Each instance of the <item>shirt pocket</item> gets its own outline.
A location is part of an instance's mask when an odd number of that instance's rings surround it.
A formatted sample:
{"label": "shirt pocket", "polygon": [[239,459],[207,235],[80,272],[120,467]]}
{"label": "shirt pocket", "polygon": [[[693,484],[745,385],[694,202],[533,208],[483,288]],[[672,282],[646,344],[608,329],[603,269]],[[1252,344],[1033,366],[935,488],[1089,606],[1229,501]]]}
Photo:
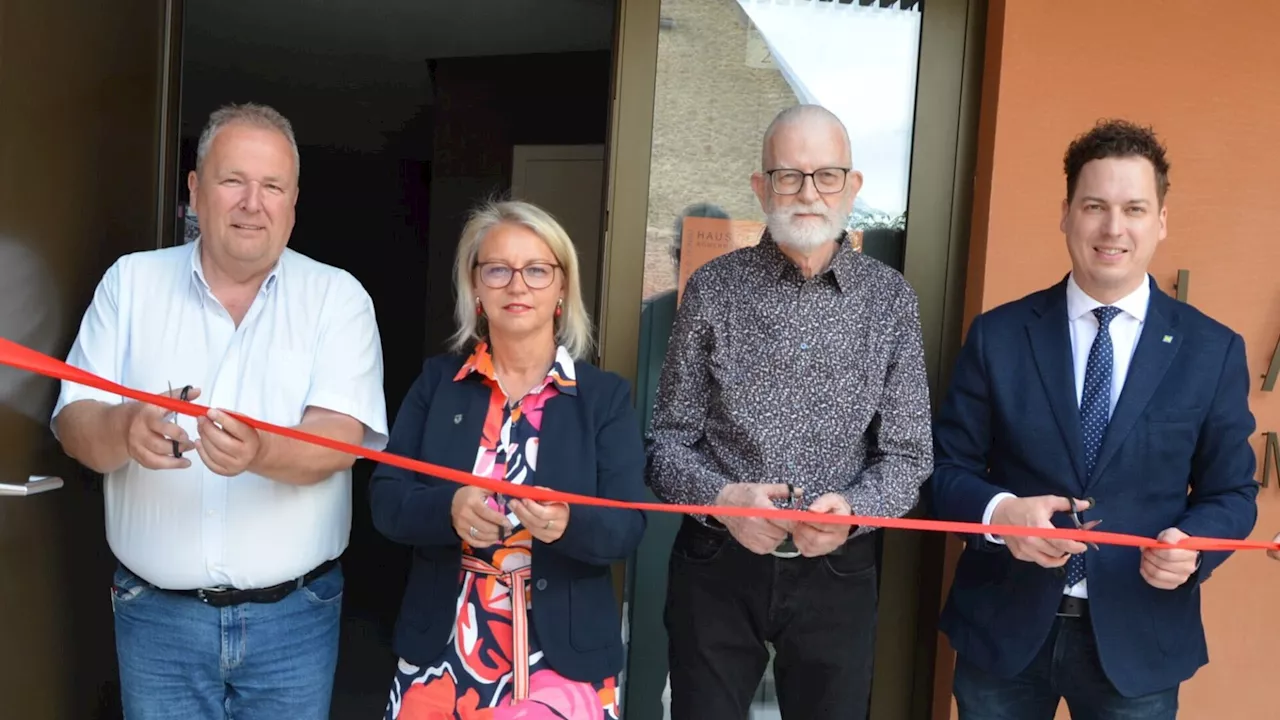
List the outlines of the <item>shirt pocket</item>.
{"label": "shirt pocket", "polygon": [[311,389],[314,354],[295,350],[273,350],[261,376],[261,381],[256,388],[256,398],[242,398],[249,401],[247,405],[256,406],[251,414],[267,422],[288,427],[298,424],[302,418]]}

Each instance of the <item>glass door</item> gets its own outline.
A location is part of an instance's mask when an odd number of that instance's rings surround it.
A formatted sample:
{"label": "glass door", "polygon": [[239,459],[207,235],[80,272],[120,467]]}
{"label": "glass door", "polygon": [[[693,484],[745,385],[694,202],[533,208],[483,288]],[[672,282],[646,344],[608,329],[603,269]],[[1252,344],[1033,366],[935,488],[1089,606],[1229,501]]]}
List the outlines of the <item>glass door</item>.
{"label": "glass door", "polygon": [[[980,0],[929,0],[927,13],[923,3],[808,0],[621,0],[602,300],[602,365],[635,379],[635,401],[646,430],[683,282],[696,267],[723,252],[758,241],[766,219],[750,186],[750,174],[760,169],[762,133],[778,111],[798,103],[822,104],[840,117],[850,133],[854,163],[866,180],[846,225],[860,250],[903,272],[919,293],[930,377],[934,383],[943,364],[946,303],[964,289],[952,282],[967,239],[967,171],[957,168],[970,140],[973,99],[961,89],[975,87],[974,58],[981,56]],[[880,605],[872,717],[915,717],[928,706],[937,600],[922,596],[922,578],[942,571],[920,538],[883,532]],[[652,512],[643,545],[627,569],[625,630],[628,646],[623,708],[628,719],[651,720],[668,717],[667,639],[663,623],[668,555],[680,517]],[[763,674],[750,717],[780,718],[770,669]]]}
{"label": "glass door", "polygon": [[[761,169],[761,137],[778,111],[798,103],[823,105],[840,117],[850,134],[855,165],[866,179],[847,224],[860,248],[902,271],[922,12],[916,6],[908,10],[832,2],[795,2],[771,0],[661,0],[637,370],[637,405],[647,426],[681,289],[689,274],[716,255],[760,240],[765,216],[750,186],[750,174]],[[632,606],[628,717],[652,717],[653,688],[661,680],[663,691],[657,695],[664,718],[669,706],[666,679],[666,637],[661,618],[665,589],[665,559],[680,518],[654,515],[641,553],[656,561],[639,565]],[[770,665],[765,672],[752,707],[752,720],[780,718]]]}

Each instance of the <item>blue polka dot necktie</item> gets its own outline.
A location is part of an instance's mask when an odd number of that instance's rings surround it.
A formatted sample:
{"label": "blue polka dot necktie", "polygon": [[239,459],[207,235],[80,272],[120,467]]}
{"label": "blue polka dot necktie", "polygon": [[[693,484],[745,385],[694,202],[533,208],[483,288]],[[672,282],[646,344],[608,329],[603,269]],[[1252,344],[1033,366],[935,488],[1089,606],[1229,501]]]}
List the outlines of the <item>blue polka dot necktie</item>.
{"label": "blue polka dot necktie", "polygon": [[[1086,479],[1091,477],[1106,428],[1109,422],[1114,358],[1114,349],[1109,329],[1110,322],[1121,312],[1117,307],[1103,306],[1092,310],[1099,323],[1099,328],[1088,357],[1080,406]],[[1085,564],[1083,554],[1071,556],[1067,564],[1067,586],[1073,586],[1085,578]]]}

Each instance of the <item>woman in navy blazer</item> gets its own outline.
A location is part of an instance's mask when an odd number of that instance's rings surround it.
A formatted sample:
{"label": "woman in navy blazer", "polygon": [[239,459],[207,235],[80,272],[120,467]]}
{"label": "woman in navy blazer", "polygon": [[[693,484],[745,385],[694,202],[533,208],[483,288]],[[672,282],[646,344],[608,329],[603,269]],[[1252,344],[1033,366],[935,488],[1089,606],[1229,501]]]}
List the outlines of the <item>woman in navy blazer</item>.
{"label": "woman in navy blazer", "polygon": [[[623,663],[619,616],[610,576],[611,564],[627,559],[638,546],[646,525],[642,511],[536,502],[498,496],[482,490],[380,464],[370,481],[374,525],[388,538],[414,547],[411,571],[395,632],[394,647],[400,659],[385,717],[390,720],[424,717],[467,717],[478,708],[494,708],[495,719],[537,710],[570,719],[620,717],[616,678]],[[454,273],[458,299],[453,353],[429,359],[397,414],[387,451],[479,475],[578,494],[632,501],[645,500],[643,441],[625,380],[580,361],[590,348],[590,323],[581,298],[575,250],[565,232],[548,214],[524,202],[488,204],[475,212],[463,232]]]}

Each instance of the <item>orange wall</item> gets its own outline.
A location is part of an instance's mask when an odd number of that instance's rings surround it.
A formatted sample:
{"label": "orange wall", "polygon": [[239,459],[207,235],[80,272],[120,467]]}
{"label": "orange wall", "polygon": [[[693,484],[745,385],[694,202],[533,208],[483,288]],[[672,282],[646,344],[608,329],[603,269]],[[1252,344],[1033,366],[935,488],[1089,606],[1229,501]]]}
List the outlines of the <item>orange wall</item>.
{"label": "orange wall", "polygon": [[[966,312],[968,316],[1057,282],[1070,268],[1058,222],[1066,187],[1061,158],[1069,141],[1102,117],[1118,116],[1153,126],[1167,145],[1171,164],[1168,238],[1158,251],[1151,273],[1171,295],[1178,269],[1190,269],[1189,302],[1244,335],[1254,385],[1250,402],[1259,426],[1255,442],[1262,474],[1262,431],[1280,431],[1280,391],[1261,393],[1261,379],[1280,340],[1280,92],[1280,2],[1217,3],[1188,0],[991,0]],[[1206,583],[1204,608],[1211,662],[1183,687],[1181,718],[1276,719],[1275,648],[1280,636],[1280,564],[1254,552],[1237,554]],[[1259,520],[1253,539],[1269,540],[1280,528],[1280,486],[1261,491]],[[950,652],[942,639],[939,688],[949,693]],[[943,717],[948,703],[943,695],[937,703]]]}

